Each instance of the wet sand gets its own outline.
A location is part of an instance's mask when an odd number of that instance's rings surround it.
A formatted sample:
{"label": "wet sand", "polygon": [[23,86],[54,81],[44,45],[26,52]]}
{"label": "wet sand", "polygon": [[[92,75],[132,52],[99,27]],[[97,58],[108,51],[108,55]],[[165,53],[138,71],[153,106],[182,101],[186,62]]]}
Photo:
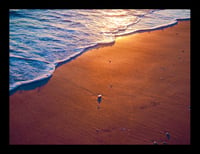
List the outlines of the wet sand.
{"label": "wet sand", "polygon": [[[55,72],[47,84],[41,87],[31,90],[26,91],[22,90],[11,95],[9,104],[10,144],[114,144],[152,144],[154,140],[159,144],[167,143],[168,144],[190,144],[190,43],[190,21],[181,21],[176,25],[165,29],[148,32],[138,33],[117,38],[115,44],[110,46],[93,49],[86,52],[77,58],[57,68]],[[102,100],[98,108],[97,95],[102,94]],[[166,132],[170,132],[170,140],[166,136]]]}

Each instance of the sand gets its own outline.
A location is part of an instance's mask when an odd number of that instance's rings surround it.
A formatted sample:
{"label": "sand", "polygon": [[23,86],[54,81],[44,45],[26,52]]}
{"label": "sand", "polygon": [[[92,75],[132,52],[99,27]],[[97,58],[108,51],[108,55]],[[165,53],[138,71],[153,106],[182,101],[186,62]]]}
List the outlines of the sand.
{"label": "sand", "polygon": [[[117,38],[115,44],[105,47],[90,50],[73,60],[57,68],[55,72],[47,84],[32,90],[20,90],[10,96],[9,109],[10,144],[89,144],[127,144],[132,145],[139,144],[152,145],[154,140],[159,144],[190,144],[190,40],[190,21],[181,21],[177,25],[164,29],[148,32],[138,33]],[[102,94],[102,100],[98,108],[97,95]],[[170,140],[165,136],[167,131],[170,135]]]}

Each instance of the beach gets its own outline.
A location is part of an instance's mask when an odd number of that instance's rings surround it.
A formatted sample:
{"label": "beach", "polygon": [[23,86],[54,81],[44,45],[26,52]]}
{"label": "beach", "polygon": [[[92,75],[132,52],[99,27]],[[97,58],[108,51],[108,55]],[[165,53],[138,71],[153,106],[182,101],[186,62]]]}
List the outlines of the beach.
{"label": "beach", "polygon": [[[159,144],[190,144],[190,40],[190,20],[188,21],[179,21],[177,25],[163,29],[123,36],[117,38],[115,43],[110,45],[89,50],[73,60],[57,68],[47,84],[32,90],[20,90],[10,96],[9,107],[9,136],[10,144],[62,144],[66,145],[79,144],[96,144],[124,144],[135,145],[140,144],[151,145],[155,141]],[[97,95],[102,94],[102,100],[98,109]],[[170,132],[170,138],[166,138],[166,132]]]}

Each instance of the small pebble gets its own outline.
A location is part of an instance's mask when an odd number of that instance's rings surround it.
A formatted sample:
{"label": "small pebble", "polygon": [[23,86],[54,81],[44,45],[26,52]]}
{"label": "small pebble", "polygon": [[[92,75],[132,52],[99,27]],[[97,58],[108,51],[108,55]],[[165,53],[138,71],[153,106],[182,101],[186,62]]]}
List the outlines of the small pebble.
{"label": "small pebble", "polygon": [[127,129],[125,128],[121,128],[122,131],[125,131]]}
{"label": "small pebble", "polygon": [[164,141],[163,144],[164,145],[166,145],[168,143]]}
{"label": "small pebble", "polygon": [[160,77],[160,80],[163,80],[163,77]]}

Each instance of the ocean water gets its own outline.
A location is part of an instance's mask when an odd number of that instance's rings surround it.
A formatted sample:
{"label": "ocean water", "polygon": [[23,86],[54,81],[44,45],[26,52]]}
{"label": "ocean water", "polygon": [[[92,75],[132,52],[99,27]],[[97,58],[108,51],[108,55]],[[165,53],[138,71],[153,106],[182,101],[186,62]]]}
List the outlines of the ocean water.
{"label": "ocean water", "polygon": [[106,45],[114,42],[116,37],[142,31],[147,31],[170,26],[177,23],[178,20],[190,19],[190,10],[178,10],[174,9],[170,10],[148,9],[113,9],[103,9],[99,10],[93,9],[88,10],[82,9],[78,10],[74,9],[70,10],[58,9],[59,10],[54,9],[50,10],[46,9],[11,9],[9,12],[9,90],[11,91],[22,85],[45,79],[51,77],[57,66],[61,63],[69,61],[73,59],[89,49],[89,48],[96,47],[103,44]]}

